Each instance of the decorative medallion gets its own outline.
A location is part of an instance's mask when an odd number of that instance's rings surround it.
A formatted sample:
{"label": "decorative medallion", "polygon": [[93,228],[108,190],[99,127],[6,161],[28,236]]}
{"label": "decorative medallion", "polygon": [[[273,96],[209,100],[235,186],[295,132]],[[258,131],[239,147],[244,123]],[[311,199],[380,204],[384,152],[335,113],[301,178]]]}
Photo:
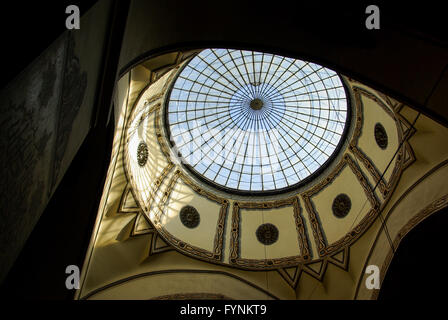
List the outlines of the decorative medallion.
{"label": "decorative medallion", "polygon": [[332,207],[333,213],[336,217],[341,218],[342,218],[346,217],[349,212],[351,208],[351,201],[349,197],[345,194],[340,194],[334,199]]}
{"label": "decorative medallion", "polygon": [[256,234],[257,238],[259,242],[265,245],[271,245],[277,241],[278,240],[279,232],[277,228],[277,227],[272,224],[263,224],[257,229]]}
{"label": "decorative medallion", "polygon": [[143,167],[146,163],[148,158],[148,154],[149,154],[147,145],[143,142],[141,142],[138,147],[137,150],[137,159],[139,166]]}
{"label": "decorative medallion", "polygon": [[181,209],[180,213],[180,217],[182,224],[186,227],[191,229],[195,228],[199,225],[200,221],[200,216],[198,212],[194,207],[190,206],[186,206]]}
{"label": "decorative medallion", "polygon": [[379,123],[378,122],[375,126],[375,132],[374,130],[375,138],[375,139],[378,145],[381,149],[386,149],[388,144],[388,137],[386,131],[383,126]]}

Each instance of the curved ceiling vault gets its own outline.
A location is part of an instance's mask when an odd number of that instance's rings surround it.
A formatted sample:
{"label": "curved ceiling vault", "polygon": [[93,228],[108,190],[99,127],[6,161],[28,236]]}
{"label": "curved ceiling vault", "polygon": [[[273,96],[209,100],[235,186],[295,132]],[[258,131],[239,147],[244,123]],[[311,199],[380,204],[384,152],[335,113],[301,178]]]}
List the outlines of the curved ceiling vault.
{"label": "curved ceiling vault", "polygon": [[[415,184],[419,176],[447,155],[446,149],[428,152],[419,132],[417,122],[411,125],[416,113],[409,107],[365,85],[318,64],[261,52],[227,49],[207,49],[173,53],[143,62],[120,79],[115,102],[118,120],[112,160],[99,214],[100,218],[83,273],[83,286],[78,298],[120,297],[115,285],[139,281],[141,287],[151,286],[151,292],[137,293],[149,298],[194,294],[219,295],[237,299],[370,298],[361,287],[364,263],[377,257],[368,254],[386,244],[374,236],[382,233],[382,221],[389,216],[399,201],[406,204],[406,189]],[[196,288],[186,287],[189,272],[202,273],[202,284]],[[103,263],[115,264],[117,255],[126,263],[104,273]],[[400,228],[417,213],[410,211],[399,215],[404,220],[395,224]],[[447,128],[438,126],[430,138],[439,141]],[[435,123],[423,116],[420,123]],[[159,284],[157,290],[150,284],[152,280]]]}
{"label": "curved ceiling vault", "polygon": [[[391,159],[404,135],[403,128],[391,108],[378,98],[346,79],[348,96],[353,102],[348,104],[341,78],[334,72],[315,64],[283,57],[247,51],[218,49],[203,51],[162,78],[159,86],[150,86],[136,103],[126,132],[125,165],[135,197],[149,219],[168,242],[182,252],[204,260],[252,270],[289,267],[322,259],[330,259],[359,237],[374,220],[392,192],[388,192],[405,166],[406,144],[401,147],[400,155],[384,178],[377,192],[372,191],[387,163],[381,159]],[[271,98],[252,84],[260,77],[270,76],[258,85],[273,93],[279,106],[263,105],[259,111],[250,106],[259,96],[264,101]],[[182,208],[192,206],[200,222],[195,228],[190,228],[181,222]],[[138,161],[142,146],[148,154],[145,162]],[[271,120],[257,127],[257,116]],[[316,177],[311,175],[330,164],[330,168]],[[264,243],[272,232],[277,238],[268,245]],[[348,137],[343,135],[351,122],[353,127]],[[237,118],[237,109],[247,119]],[[229,141],[225,140],[232,135],[239,137]],[[238,196],[234,191],[249,191]],[[269,225],[271,230],[258,230]],[[338,145],[345,143],[344,147],[338,151]],[[201,71],[194,70],[202,63]],[[347,121],[350,114],[355,121]],[[307,181],[305,185],[300,184],[301,179]],[[163,93],[159,99],[152,98]],[[360,166],[366,166],[366,173]]]}

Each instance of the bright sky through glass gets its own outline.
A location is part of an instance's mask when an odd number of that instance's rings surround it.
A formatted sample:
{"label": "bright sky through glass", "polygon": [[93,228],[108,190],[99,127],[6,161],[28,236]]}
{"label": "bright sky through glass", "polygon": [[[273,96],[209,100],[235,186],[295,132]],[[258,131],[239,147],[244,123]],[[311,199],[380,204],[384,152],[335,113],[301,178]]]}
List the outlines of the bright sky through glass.
{"label": "bright sky through glass", "polygon": [[347,104],[346,95],[340,77],[333,71],[316,64],[276,55],[250,51],[219,49],[207,49],[198,54],[185,66],[176,79],[168,101],[168,124],[172,141],[186,164],[190,165],[195,171],[210,181],[222,186],[243,191],[272,191],[296,185],[319,169],[335,151],[342,137],[347,120]]}

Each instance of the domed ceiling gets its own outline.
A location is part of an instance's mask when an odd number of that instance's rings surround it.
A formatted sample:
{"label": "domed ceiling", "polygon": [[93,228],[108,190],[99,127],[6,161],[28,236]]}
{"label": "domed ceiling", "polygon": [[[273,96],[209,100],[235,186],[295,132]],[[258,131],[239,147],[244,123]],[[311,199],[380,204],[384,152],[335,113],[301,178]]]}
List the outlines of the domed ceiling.
{"label": "domed ceiling", "polygon": [[111,160],[95,226],[83,269],[79,299],[336,299],[374,299],[379,292],[365,286],[368,267],[377,265],[382,279],[401,239],[418,223],[441,208],[448,206],[448,150],[446,144],[447,129],[412,108],[361,83],[314,63],[268,53],[226,49],[197,50],[165,53],[142,61],[118,80],[114,99],[116,127]]}
{"label": "domed ceiling", "polygon": [[259,52],[221,49],[213,50],[209,49],[201,52],[182,68],[172,86],[165,109],[166,125],[172,144],[182,156],[184,164],[205,181],[230,192],[264,194],[268,191],[278,191],[297,186],[315,175],[320,168],[324,166],[336,151],[347,128],[348,112],[346,94],[340,77],[333,71],[318,65],[294,59]]}
{"label": "domed ceiling", "polygon": [[387,203],[402,173],[415,159],[406,138],[413,134],[410,124],[395,110],[387,97],[370,91],[364,86],[318,64],[261,52],[224,49],[206,49],[182,63],[142,91],[133,108],[125,131],[124,158],[125,170],[133,195],[147,218],[166,242],[180,252],[194,258],[220,265],[247,270],[277,270],[284,273],[290,268],[301,265],[305,271],[317,278],[322,278],[328,262],[345,270],[348,262],[348,247],[367,231]]}

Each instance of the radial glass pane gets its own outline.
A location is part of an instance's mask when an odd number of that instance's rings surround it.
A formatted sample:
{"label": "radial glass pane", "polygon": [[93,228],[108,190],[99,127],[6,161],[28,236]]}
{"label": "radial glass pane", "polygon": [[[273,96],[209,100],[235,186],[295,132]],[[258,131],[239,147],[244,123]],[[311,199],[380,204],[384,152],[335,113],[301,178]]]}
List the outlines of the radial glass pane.
{"label": "radial glass pane", "polygon": [[337,73],[314,63],[260,52],[223,49],[207,49],[198,54],[181,70],[173,85],[167,105],[167,122],[172,141],[185,162],[198,174],[211,182],[230,189],[252,192],[273,191],[297,185],[318,170],[336,151],[344,133],[348,117],[348,106],[345,92],[341,79]]}

